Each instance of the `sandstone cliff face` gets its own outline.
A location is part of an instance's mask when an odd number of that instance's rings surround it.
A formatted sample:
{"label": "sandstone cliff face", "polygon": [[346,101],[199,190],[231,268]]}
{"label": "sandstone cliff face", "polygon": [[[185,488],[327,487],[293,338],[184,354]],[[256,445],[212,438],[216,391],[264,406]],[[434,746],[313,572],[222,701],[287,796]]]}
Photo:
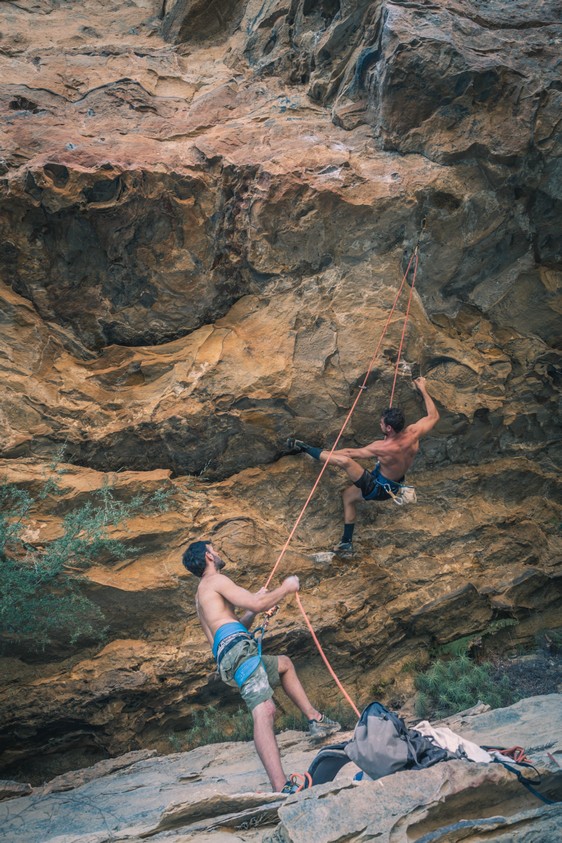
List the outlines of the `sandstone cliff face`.
{"label": "sandstone cliff face", "polygon": [[[360,510],[358,556],[347,562],[315,556],[339,539],[341,475],[327,472],[280,572],[298,571],[303,581],[303,599],[343,680],[361,700],[383,682],[393,690],[402,664],[436,643],[478,631],[502,616],[520,620],[511,640],[529,641],[538,630],[556,624],[559,610],[559,431],[560,217],[558,15],[554,2],[369,2],[358,0],[200,2],[196,0],[69,3],[39,0],[27,7],[3,3],[1,70],[0,250],[2,255],[2,475],[36,487],[48,463],[63,449],[65,495],[38,514],[37,528],[47,540],[67,506],[111,477],[122,496],[165,482],[174,484],[177,508],[161,518],[138,518],[128,528],[140,550],[132,564],[101,565],[89,572],[89,590],[105,611],[111,631],[107,647],[8,657],[1,696],[6,737],[18,722],[18,746],[4,736],[5,765],[17,765],[41,748],[94,758],[159,742],[210,699],[229,699],[206,678],[212,666],[193,613],[191,584],[178,560],[188,540],[210,534],[244,586],[262,585],[318,471],[306,458],[283,457],[283,439],[292,434],[331,445],[366,370],[413,247],[419,238],[420,260],[397,399],[412,421],[422,412],[407,373],[424,374],[439,404],[441,422],[416,459],[417,508],[403,511],[389,504]],[[345,445],[365,444],[378,434],[378,413],[388,403],[405,302],[390,327],[373,377],[344,437]],[[275,624],[269,642],[294,654],[318,696],[335,695],[296,609],[289,605]]]}

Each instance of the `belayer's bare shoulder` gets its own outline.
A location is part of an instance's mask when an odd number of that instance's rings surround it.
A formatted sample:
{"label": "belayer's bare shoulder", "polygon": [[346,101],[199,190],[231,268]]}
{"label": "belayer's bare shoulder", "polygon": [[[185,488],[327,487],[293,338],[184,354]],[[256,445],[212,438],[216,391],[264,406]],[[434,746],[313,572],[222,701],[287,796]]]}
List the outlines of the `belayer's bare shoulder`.
{"label": "belayer's bare shoulder", "polygon": [[209,584],[216,592],[221,592],[222,588],[227,587],[233,585],[233,581],[227,576],[218,572],[209,582]]}

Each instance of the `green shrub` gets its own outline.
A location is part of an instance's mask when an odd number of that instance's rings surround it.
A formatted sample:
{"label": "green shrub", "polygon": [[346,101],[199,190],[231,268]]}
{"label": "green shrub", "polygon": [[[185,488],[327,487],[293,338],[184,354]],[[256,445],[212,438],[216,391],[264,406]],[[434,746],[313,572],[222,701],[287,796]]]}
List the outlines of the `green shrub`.
{"label": "green shrub", "polygon": [[[241,707],[234,713],[227,711],[220,711],[213,705],[194,712],[192,726],[181,736],[175,733],[168,739],[174,751],[187,750],[203,745],[233,741],[247,741],[253,739],[253,717],[247,709]],[[276,733],[288,730],[308,731],[308,720],[296,709],[276,718],[275,725]],[[355,726],[357,718],[350,706],[341,706],[322,708],[327,716],[341,723],[343,729],[350,729]]]}
{"label": "green shrub", "polygon": [[34,538],[30,523],[41,502],[60,493],[56,480],[48,479],[34,499],[28,492],[13,485],[0,485],[0,643],[20,643],[31,649],[43,649],[55,638],[74,643],[81,638],[100,640],[104,633],[103,616],[100,610],[81,590],[82,572],[95,563],[122,559],[134,551],[124,543],[108,537],[108,528],[117,526],[136,513],[151,507],[161,509],[166,503],[167,489],[155,496],[138,496],[129,502],[117,501],[109,484],[93,495],[93,499],[77,506],[63,518],[61,536],[43,545]]}
{"label": "green shrub", "polygon": [[[209,705],[206,709],[195,711],[191,728],[184,733],[183,739],[180,739],[182,750],[188,750],[203,745],[232,741],[246,741],[251,739],[253,735],[253,717],[247,709],[239,708],[234,714],[226,711],[218,711],[215,706]],[[169,740],[177,747],[178,737],[175,736]]]}
{"label": "green shrub", "polygon": [[510,704],[513,700],[513,693],[506,676],[498,680],[492,675],[492,667],[489,663],[477,664],[464,654],[446,661],[438,660],[424,673],[418,675],[415,680],[417,692],[416,701],[416,714],[420,717],[444,717],[472,706],[481,701],[495,708]]}
{"label": "green shrub", "polygon": [[458,657],[465,654],[469,654],[474,648],[484,645],[489,644],[491,639],[503,630],[517,625],[518,621],[512,618],[502,618],[493,621],[484,629],[481,632],[462,637],[436,648],[435,654]]}

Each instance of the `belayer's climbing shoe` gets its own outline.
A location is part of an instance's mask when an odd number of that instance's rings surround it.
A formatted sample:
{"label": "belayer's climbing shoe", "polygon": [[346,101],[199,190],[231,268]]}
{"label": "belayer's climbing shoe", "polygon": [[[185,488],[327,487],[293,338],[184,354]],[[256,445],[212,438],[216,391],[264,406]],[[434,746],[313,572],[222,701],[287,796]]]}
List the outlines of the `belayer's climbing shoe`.
{"label": "belayer's climbing shoe", "polygon": [[291,774],[280,792],[285,795],[290,795],[299,792],[312,786],[312,776],[307,772],[302,774],[296,773]]}
{"label": "belayer's climbing shoe", "polygon": [[319,739],[341,730],[341,725],[336,721],[332,720],[323,714],[320,720],[308,720],[309,728],[309,734],[312,738]]}
{"label": "belayer's climbing shoe", "polygon": [[300,440],[293,438],[289,438],[286,442],[286,446],[290,452],[295,454],[305,452],[306,448],[305,443]]}
{"label": "belayer's climbing shoe", "polygon": [[334,548],[334,552],[339,555],[344,556],[349,556],[353,555],[354,551],[353,544],[351,541],[340,541],[338,545]]}

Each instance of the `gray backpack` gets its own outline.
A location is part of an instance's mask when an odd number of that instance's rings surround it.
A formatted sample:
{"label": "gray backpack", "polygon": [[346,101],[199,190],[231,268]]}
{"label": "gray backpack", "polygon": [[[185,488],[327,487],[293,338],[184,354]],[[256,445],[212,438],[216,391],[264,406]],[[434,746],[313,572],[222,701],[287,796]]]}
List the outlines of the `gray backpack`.
{"label": "gray backpack", "polygon": [[313,785],[332,781],[342,767],[352,761],[372,779],[378,779],[401,770],[412,769],[424,769],[438,762],[460,757],[438,746],[429,738],[422,735],[414,729],[408,729],[402,718],[378,702],[373,702],[364,709],[356,726],[353,738],[348,742],[328,746],[321,749],[313,761],[308,771]]}

